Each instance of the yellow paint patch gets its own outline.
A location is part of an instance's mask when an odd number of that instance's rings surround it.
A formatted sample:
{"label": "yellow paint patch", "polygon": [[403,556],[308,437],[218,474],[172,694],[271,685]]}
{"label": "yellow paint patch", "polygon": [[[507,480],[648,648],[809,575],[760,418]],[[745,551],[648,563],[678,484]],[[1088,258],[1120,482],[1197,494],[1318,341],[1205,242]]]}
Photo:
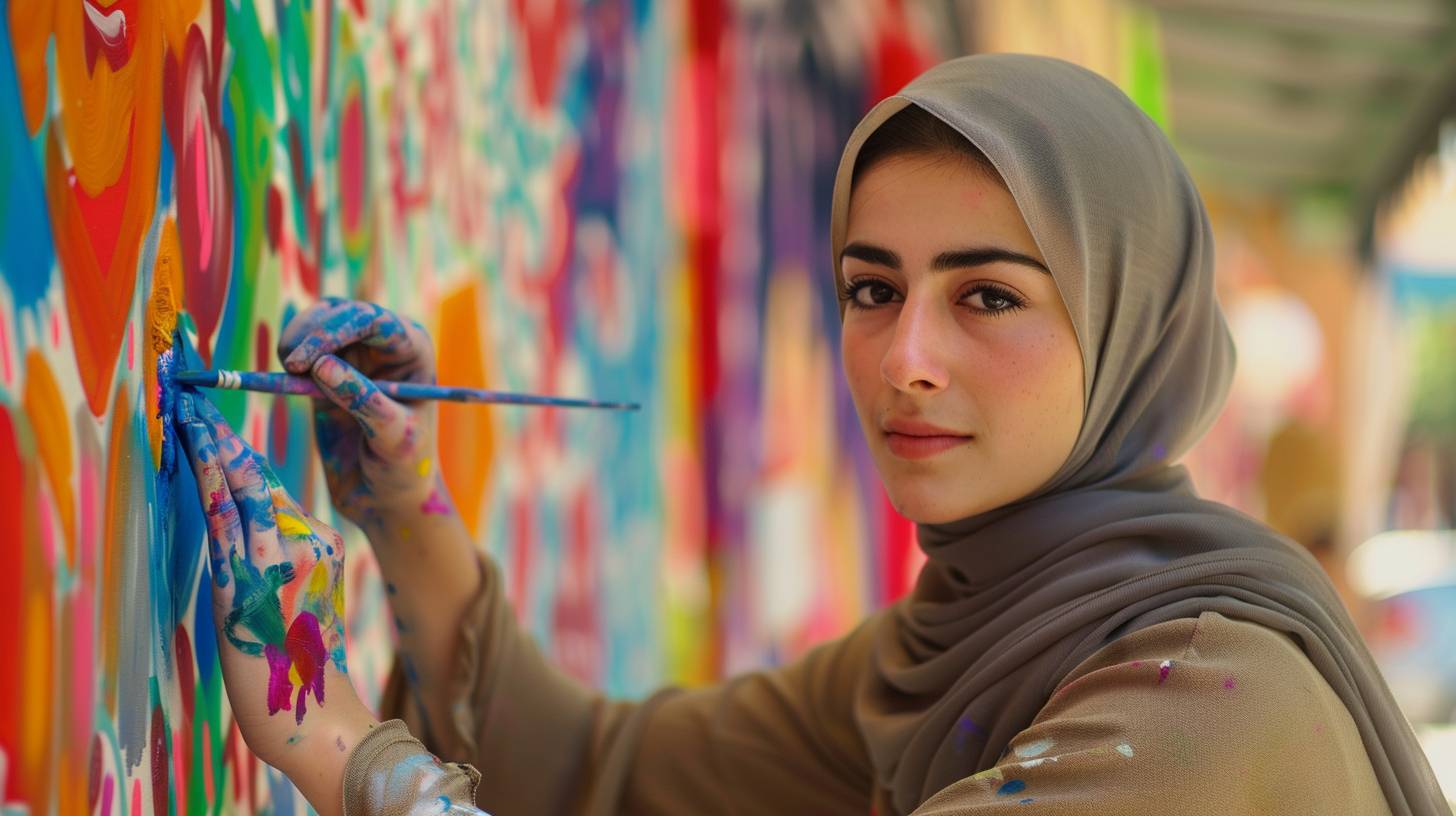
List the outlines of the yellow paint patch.
{"label": "yellow paint patch", "polygon": [[313,531],[306,523],[291,512],[281,511],[274,515],[280,532],[286,537],[298,537],[307,538],[312,536]]}
{"label": "yellow paint patch", "polygon": [[992,767],[976,774],[970,778],[974,780],[988,780],[999,781],[1003,779],[1002,769],[999,767]]}
{"label": "yellow paint patch", "polygon": [[333,587],[333,601],[334,611],[341,632],[344,620],[345,605],[344,582],[341,580],[335,583]]}
{"label": "yellow paint patch", "polygon": [[421,459],[418,465],[417,470],[418,474],[423,477],[429,475],[432,467],[432,461],[427,457]]}
{"label": "yellow paint patch", "polygon": [[327,597],[328,583],[329,578],[327,564],[321,560],[316,562],[310,573],[307,589],[308,597],[322,600]]}
{"label": "yellow paint patch", "polygon": [[303,686],[303,682],[298,673],[296,666],[290,666],[289,674],[289,678],[294,687]]}

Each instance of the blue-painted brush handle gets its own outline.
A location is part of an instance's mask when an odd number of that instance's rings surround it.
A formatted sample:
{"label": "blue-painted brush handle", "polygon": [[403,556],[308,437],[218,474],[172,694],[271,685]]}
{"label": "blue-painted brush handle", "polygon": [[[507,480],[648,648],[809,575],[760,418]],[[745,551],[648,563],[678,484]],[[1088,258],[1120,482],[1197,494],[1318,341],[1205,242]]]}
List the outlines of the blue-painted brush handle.
{"label": "blue-painted brush handle", "polygon": [[[640,404],[514,393],[429,384],[380,380],[373,380],[374,384],[383,392],[392,398],[405,401],[431,400],[564,407],[575,407],[635,411],[640,409]],[[283,373],[222,370],[190,370],[177,372],[174,376],[176,382],[197,387],[218,388],[293,395],[302,395],[325,398],[311,378]]]}

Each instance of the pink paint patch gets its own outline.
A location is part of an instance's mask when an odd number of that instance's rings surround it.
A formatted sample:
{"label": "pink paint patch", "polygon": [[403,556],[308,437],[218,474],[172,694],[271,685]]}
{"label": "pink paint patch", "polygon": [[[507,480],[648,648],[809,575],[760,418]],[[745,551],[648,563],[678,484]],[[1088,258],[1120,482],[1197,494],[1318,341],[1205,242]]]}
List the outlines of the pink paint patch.
{"label": "pink paint patch", "polygon": [[134,323],[127,323],[126,354],[127,370],[134,370],[135,365],[134,342]]}
{"label": "pink paint patch", "polygon": [[1159,667],[1159,678],[1158,682],[1160,685],[1168,678],[1174,661],[1169,660],[1164,660]]}
{"label": "pink paint patch", "polygon": [[142,813],[140,781],[140,777],[133,780],[131,803],[131,808],[129,813],[138,814]]}
{"label": "pink paint patch", "polygon": [[1142,664],[1143,666],[1143,661],[1139,660],[1138,661],[1134,661],[1130,664],[1133,669],[1141,668]]}
{"label": "pink paint patch", "polygon": [[172,735],[172,754],[174,779],[178,780],[180,788],[187,778],[184,761],[182,735],[180,731],[174,731]]}
{"label": "pink paint patch", "polygon": [[249,423],[248,444],[256,450],[260,450],[266,447],[266,438],[263,426],[263,418],[261,413],[255,413]]}
{"label": "pink paint patch", "polygon": [[[195,120],[189,148],[193,155],[194,194],[197,202],[211,204],[207,185],[209,176],[207,164],[208,146],[203,119],[200,117]],[[213,223],[211,207],[197,207],[196,215],[198,220],[197,230],[200,241],[198,248],[198,260],[199,268],[208,268],[212,259]]]}
{"label": "pink paint patch", "polygon": [[204,719],[201,725],[201,743],[202,747],[201,760],[201,766],[204,770],[203,774],[205,798],[209,803],[216,800],[212,769],[212,748],[208,722]]}
{"label": "pink paint patch", "polygon": [[1223,687],[1228,690],[1234,689],[1236,684],[1234,678],[1229,677],[1224,680]]}
{"label": "pink paint patch", "polygon": [[448,515],[451,511],[451,507],[439,497],[437,490],[432,490],[429,496],[420,506],[421,512],[428,514],[435,514]]}
{"label": "pink paint patch", "polygon": [[53,346],[59,348],[61,344],[61,332],[59,312],[52,312],[51,327],[51,337]]}
{"label": "pink paint patch", "polygon": [[3,368],[3,377],[6,384],[8,385],[12,384],[12,370],[10,362],[9,337],[6,330],[5,321],[0,321],[0,368]]}
{"label": "pink paint patch", "polygon": [[110,816],[111,811],[114,785],[114,778],[107,773],[102,784],[100,816]]}
{"label": "pink paint patch", "polygon": [[1317,724],[1314,730],[1316,734],[1322,734],[1326,726],[1322,723]]}

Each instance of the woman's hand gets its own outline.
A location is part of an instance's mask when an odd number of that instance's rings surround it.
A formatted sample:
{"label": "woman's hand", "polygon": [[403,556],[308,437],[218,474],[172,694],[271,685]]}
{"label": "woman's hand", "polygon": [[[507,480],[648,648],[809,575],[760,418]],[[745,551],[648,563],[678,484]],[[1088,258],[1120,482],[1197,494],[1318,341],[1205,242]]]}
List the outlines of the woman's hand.
{"label": "woman's hand", "polygon": [[431,401],[406,405],[389,398],[372,383],[372,378],[433,384],[435,377],[432,343],[421,326],[373,303],[328,298],[296,315],[284,329],[277,349],[285,370],[295,374],[310,374],[329,400],[315,400],[315,432],[332,500],[341,514],[369,532],[394,518],[425,513],[449,513],[451,509],[435,476],[436,405]]}
{"label": "woman's hand", "polygon": [[196,392],[184,389],[177,398],[178,433],[191,463],[207,522],[214,611],[223,676],[235,720],[246,743],[260,758],[288,774],[321,813],[336,807],[346,754],[374,723],[346,676],[343,541],[336,531],[305,513],[287,493],[265,460],[237,437],[210,401]]}
{"label": "woman's hand", "polygon": [[315,430],[334,506],[367,533],[388,593],[403,671],[417,698],[423,718],[422,737],[445,736],[451,718],[453,669],[464,614],[482,586],[475,542],[451,503],[435,462],[436,408],[433,402],[401,404],[381,393],[371,378],[434,383],[433,346],[422,328],[373,303],[330,299],[302,311],[284,328],[278,351],[288,372],[311,375],[329,400],[316,400]]}

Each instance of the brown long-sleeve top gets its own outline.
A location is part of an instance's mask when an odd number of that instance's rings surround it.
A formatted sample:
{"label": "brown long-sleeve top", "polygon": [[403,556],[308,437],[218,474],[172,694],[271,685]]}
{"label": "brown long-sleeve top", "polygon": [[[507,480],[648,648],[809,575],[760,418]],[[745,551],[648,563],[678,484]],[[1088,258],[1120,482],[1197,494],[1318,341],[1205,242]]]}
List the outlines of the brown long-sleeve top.
{"label": "brown long-sleeve top", "polygon": [[[501,590],[499,570],[481,555],[482,588],[463,621],[450,724],[435,724],[427,750],[463,765],[440,762],[397,723],[376,730],[349,756],[344,791],[346,816],[468,812],[469,799],[494,816],[648,814],[852,814],[897,816],[875,777],[852,716],[851,701],[883,612],[784,667],[745,674],[701,690],[663,689],[641,701],[610,700],[551,666],[517,621]],[[913,816],[963,816],[1017,813],[1125,816],[1140,814],[1390,814],[1351,715],[1310,661],[1289,637],[1259,625],[1209,613],[1157,624],[1122,637],[1085,659],[1060,683],[1032,724],[1014,739],[996,766],[968,774],[918,806]],[[419,734],[421,721],[395,670],[383,704],[384,716],[400,717]]]}

